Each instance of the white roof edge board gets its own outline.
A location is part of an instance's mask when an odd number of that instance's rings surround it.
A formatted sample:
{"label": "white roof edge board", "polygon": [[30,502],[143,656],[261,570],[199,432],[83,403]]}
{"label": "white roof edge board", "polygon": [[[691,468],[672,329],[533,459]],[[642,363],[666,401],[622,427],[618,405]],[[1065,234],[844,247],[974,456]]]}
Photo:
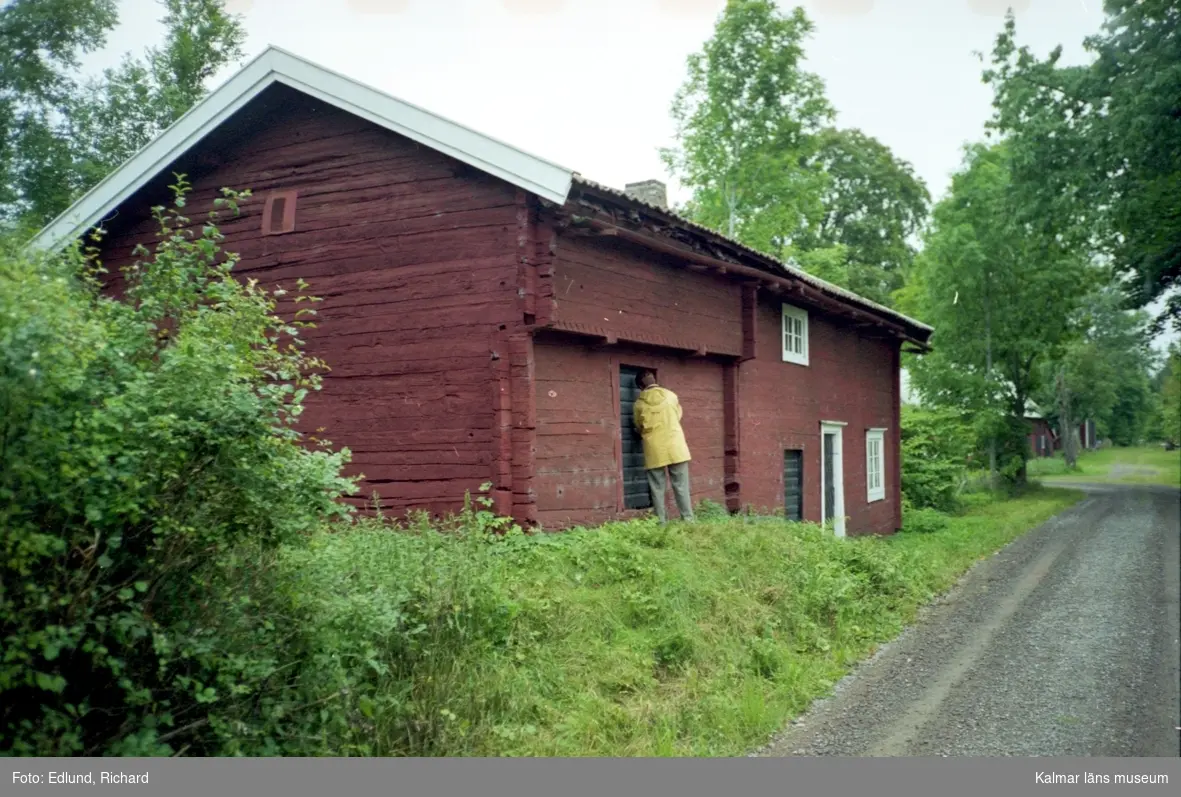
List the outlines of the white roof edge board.
{"label": "white roof edge board", "polygon": [[33,248],[53,250],[81,236],[113,208],[119,205],[268,87],[277,81],[470,165],[556,203],[565,203],[572,184],[574,172],[319,66],[271,45],[108,176],[40,231],[30,244]]}

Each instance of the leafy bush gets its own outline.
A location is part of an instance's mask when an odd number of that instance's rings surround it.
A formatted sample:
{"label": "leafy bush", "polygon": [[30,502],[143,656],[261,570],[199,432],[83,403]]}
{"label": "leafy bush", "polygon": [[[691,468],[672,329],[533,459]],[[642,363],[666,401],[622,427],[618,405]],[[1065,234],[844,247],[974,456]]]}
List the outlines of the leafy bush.
{"label": "leafy bush", "polygon": [[[22,755],[207,753],[229,732],[279,723],[288,708],[288,653],[303,642],[298,627],[279,627],[257,602],[269,574],[236,564],[236,548],[271,550],[347,512],[338,497],[354,488],[340,473],[348,454],[308,448],[294,426],[307,391],[317,389],[319,362],[303,354],[299,321],[288,323],[275,315],[275,296],[230,275],[237,258],[221,251],[216,212],[195,229],[181,213],[188,187],[181,179],[174,209],[156,208],[160,241],[122,273],[123,296],[119,301],[100,292],[103,271],[89,252],[37,258],[7,243],[0,256],[0,548],[0,751]],[[244,196],[227,190],[215,206],[233,213]]]}
{"label": "leafy bush", "polygon": [[[514,631],[521,606],[508,595],[512,579],[506,578],[506,552],[523,535],[519,528],[487,511],[483,495],[456,516],[436,524],[423,514],[415,514],[400,526],[378,519],[362,519],[352,529],[318,533],[308,545],[285,547],[278,562],[278,578],[273,582],[288,612],[301,618],[307,635],[298,663],[298,706],[315,706],[331,725],[329,737],[301,743],[296,734],[285,734],[287,754],[403,754],[436,755],[471,744],[472,735],[484,730],[472,720],[509,699],[486,673],[489,660],[513,653]],[[317,715],[304,718],[304,726],[319,722]]]}
{"label": "leafy bush", "polygon": [[950,520],[949,516],[943,512],[929,507],[917,508],[908,502],[904,501],[902,530],[906,532],[925,533],[933,533],[941,531],[948,527]]}
{"label": "leafy bush", "polygon": [[[367,519],[347,529],[328,527],[305,546],[284,547],[273,559],[281,603],[291,603],[307,639],[294,708],[306,715],[293,727],[328,728],[302,744],[306,752],[390,755],[515,755],[538,756],[735,755],[753,747],[830,688],[849,666],[898,633],[920,604],[950,585],[964,569],[1075,499],[1049,492],[1010,502],[994,502],[977,513],[949,519],[927,509],[920,515],[949,523],[941,533],[839,539],[815,524],[785,522],[781,516],[705,521],[672,531],[649,519],[553,534],[524,535],[514,528],[495,528],[472,509],[441,525],[417,518],[400,528]],[[287,731],[286,750],[302,749],[294,731]]]}
{"label": "leafy bush", "polygon": [[901,428],[902,432],[902,492],[911,505],[919,510],[927,508],[945,512],[955,511],[959,506],[961,494],[968,479],[969,460],[973,451],[975,437],[969,423],[957,412],[950,410],[935,410],[904,406],[902,410]]}
{"label": "leafy bush", "polygon": [[972,422],[976,435],[976,448],[982,466],[986,466],[989,446],[995,441],[998,483],[995,488],[1011,492],[1021,490],[1027,478],[1027,463],[1030,457],[1028,437],[1030,430],[1029,422],[1023,417],[995,411],[978,413]]}

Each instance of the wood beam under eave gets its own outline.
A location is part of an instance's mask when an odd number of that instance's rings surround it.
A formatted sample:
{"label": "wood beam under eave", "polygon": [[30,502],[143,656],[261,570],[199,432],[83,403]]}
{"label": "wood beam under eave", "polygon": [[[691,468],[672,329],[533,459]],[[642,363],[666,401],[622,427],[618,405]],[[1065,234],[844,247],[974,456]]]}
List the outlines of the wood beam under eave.
{"label": "wood beam under eave", "polygon": [[[757,273],[757,269],[739,264],[732,264],[701,252],[685,248],[670,241],[657,241],[642,233],[618,226],[618,222],[583,216],[574,216],[575,223],[600,228],[611,226],[616,227],[618,237],[667,254],[686,259],[696,259],[697,263],[686,263],[686,267],[703,266],[715,273],[740,275],[764,281],[771,292],[776,294],[787,293],[793,294],[823,310],[845,319],[850,319],[853,312],[866,317],[863,311],[850,309],[841,299],[829,296],[818,289],[801,284],[785,276]],[[930,349],[925,344],[908,334],[903,326],[880,320],[880,327],[889,330],[898,339],[909,342],[925,350]]]}

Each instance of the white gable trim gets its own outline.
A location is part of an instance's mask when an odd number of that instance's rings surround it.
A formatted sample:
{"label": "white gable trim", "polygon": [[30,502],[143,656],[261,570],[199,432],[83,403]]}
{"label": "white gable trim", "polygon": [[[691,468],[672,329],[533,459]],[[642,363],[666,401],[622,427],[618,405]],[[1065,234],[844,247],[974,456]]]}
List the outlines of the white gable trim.
{"label": "white gable trim", "polygon": [[272,46],[263,52],[72,205],[34,238],[30,245],[40,249],[55,249],[81,236],[110,212],[273,83],[281,83],[452,157],[518,187],[559,204],[566,202],[575,172],[539,158]]}

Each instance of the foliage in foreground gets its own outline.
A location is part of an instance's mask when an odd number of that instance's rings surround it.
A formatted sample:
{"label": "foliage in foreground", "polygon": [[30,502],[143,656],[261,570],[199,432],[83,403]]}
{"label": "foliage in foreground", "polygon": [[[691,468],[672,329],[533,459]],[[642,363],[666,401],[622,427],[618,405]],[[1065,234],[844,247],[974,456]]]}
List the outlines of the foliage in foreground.
{"label": "foliage in foreground", "polygon": [[961,414],[953,410],[928,409],[904,405],[901,416],[902,490],[908,504],[917,509],[932,509],[941,512],[952,512],[959,508],[961,496],[967,484],[970,458],[974,451],[974,437],[971,425]]}
{"label": "foliage in foreground", "polygon": [[[967,567],[1076,500],[1071,494],[1046,491],[974,509],[963,517],[946,518],[941,533],[837,540],[818,527],[768,518],[736,517],[665,527],[638,520],[554,535],[490,534],[492,515],[472,509],[442,527],[415,518],[405,528],[370,520],[344,530],[330,528],[303,544],[244,558],[229,595],[246,595],[271,624],[302,630],[290,664],[298,673],[299,696],[290,700],[289,724],[268,738],[243,736],[225,743],[229,752],[249,754],[277,749],[289,754],[600,756],[743,754],[824,693],[856,662],[898,633],[920,605],[952,584]],[[230,621],[219,632],[242,647],[253,632]]]}
{"label": "foliage in foreground", "polygon": [[[242,545],[262,550],[293,540],[344,511],[336,498],[353,486],[339,475],[347,454],[308,449],[294,427],[306,391],[317,387],[317,362],[302,353],[298,326],[275,317],[273,296],[230,275],[236,258],[222,255],[214,219],[190,229],[178,210],[157,209],[160,243],[122,274],[123,301],[101,296],[94,264],[77,252],[43,260],[9,248],[0,253],[0,656],[0,751],[19,755],[154,754],[177,751],[214,752],[255,725],[281,725],[283,706],[270,701],[276,691],[289,700],[290,669],[271,619],[240,600],[215,600]],[[217,204],[233,212],[239,197],[229,192]],[[237,636],[215,633],[228,622]],[[183,206],[183,180],[176,205]]]}

